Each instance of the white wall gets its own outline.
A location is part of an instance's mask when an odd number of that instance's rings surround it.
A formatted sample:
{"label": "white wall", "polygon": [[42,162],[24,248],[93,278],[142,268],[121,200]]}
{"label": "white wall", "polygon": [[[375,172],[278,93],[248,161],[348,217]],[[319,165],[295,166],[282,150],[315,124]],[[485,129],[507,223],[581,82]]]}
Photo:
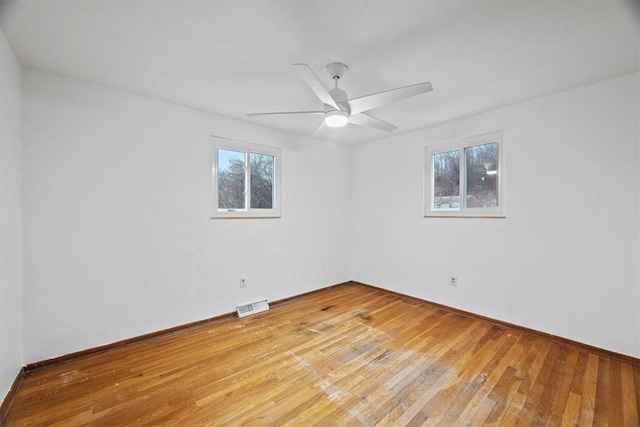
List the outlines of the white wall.
{"label": "white wall", "polygon": [[[356,147],[353,152],[352,193],[352,223],[353,279],[626,354],[640,356],[638,242],[639,222],[639,98],[638,73],[526,102]],[[422,218],[425,145],[505,129],[507,171],[506,220]],[[448,287],[447,278],[452,275],[458,276],[458,287]]]}
{"label": "white wall", "polygon": [[[639,229],[640,217],[638,73],[353,148],[319,142],[36,71],[23,70],[23,182],[25,338],[25,362],[33,362],[231,311],[237,303],[260,298],[277,299],[351,279],[357,280],[635,356],[640,356]],[[422,218],[425,145],[501,129],[505,130],[507,165],[507,220]],[[283,218],[275,220],[209,220],[210,134],[215,134],[283,148]],[[448,275],[459,276],[457,288],[447,286]],[[239,290],[238,278],[247,277],[248,288]]]}
{"label": "white wall", "polygon": [[21,138],[20,134],[21,112],[21,68],[2,32],[0,32],[0,402],[4,399],[23,363],[22,282],[21,171]]}
{"label": "white wall", "polygon": [[[29,70],[23,70],[24,242],[25,361],[33,362],[233,311],[237,303],[263,298],[275,300],[349,280],[349,147],[308,139],[73,80]],[[282,219],[210,220],[211,134],[282,148]],[[246,277],[247,288],[239,289],[239,277]]]}

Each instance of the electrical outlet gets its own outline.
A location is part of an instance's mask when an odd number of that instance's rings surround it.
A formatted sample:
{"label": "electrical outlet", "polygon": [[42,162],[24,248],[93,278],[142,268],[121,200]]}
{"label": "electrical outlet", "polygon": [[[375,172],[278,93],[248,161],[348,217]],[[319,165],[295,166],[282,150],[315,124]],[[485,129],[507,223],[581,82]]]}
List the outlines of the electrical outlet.
{"label": "electrical outlet", "polygon": [[244,278],[240,278],[240,286],[241,288],[245,288],[246,286],[246,279]]}
{"label": "electrical outlet", "polygon": [[449,285],[452,286],[457,286],[457,277],[455,276],[451,276],[449,279]]}

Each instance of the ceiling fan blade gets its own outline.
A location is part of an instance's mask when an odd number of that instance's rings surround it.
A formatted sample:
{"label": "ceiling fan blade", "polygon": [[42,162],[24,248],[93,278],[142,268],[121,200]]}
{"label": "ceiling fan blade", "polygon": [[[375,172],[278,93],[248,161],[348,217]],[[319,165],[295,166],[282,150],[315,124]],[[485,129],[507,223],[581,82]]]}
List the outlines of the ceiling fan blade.
{"label": "ceiling fan blade", "polygon": [[316,75],[307,64],[294,64],[294,66],[301,74],[304,79],[317,96],[323,103],[332,107],[339,111],[340,109],[335,101],[331,96],[326,88],[322,84]]}
{"label": "ceiling fan blade", "polygon": [[383,105],[389,103],[413,96],[428,92],[434,90],[430,82],[424,82],[378,93],[348,100],[347,103],[349,105],[351,114],[361,113]]}
{"label": "ceiling fan blade", "polygon": [[397,129],[397,127],[389,123],[374,117],[365,113],[358,113],[360,114],[351,115],[349,118],[349,123],[350,123],[366,127],[373,128],[389,132],[392,132]]}
{"label": "ceiling fan blade", "polygon": [[305,114],[309,115],[324,114],[324,111],[296,111],[294,112],[273,112],[253,113],[249,113],[245,115],[248,117],[262,116],[269,115],[301,115]]}
{"label": "ceiling fan blade", "polygon": [[311,137],[314,138],[315,138],[322,132],[323,132],[326,126],[323,120],[318,127],[314,132]]}

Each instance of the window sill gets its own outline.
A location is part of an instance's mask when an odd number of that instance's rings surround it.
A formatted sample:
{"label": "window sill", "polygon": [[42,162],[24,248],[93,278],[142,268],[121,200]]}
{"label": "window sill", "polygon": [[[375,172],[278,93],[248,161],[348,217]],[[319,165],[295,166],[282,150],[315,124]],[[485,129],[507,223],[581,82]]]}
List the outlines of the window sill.
{"label": "window sill", "polygon": [[492,219],[506,219],[506,216],[503,214],[491,214],[469,213],[435,213],[431,214],[425,214],[423,218],[471,218]]}
{"label": "window sill", "polygon": [[226,213],[216,214],[210,217],[214,220],[225,219],[278,219],[282,217],[278,214],[242,214],[230,212],[231,213]]}

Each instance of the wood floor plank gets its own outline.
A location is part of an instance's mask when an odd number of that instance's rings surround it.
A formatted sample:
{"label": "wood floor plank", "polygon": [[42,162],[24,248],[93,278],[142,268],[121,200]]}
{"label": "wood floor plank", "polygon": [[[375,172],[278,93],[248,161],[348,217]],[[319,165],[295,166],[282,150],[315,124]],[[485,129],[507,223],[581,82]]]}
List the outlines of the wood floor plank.
{"label": "wood floor plank", "polygon": [[[635,396],[636,400],[637,417],[640,421],[640,368],[636,367],[633,367],[633,376]],[[640,422],[637,424],[640,425]]]}
{"label": "wood floor plank", "polygon": [[609,396],[610,402],[619,402],[619,404],[609,405],[609,412],[608,421],[609,425],[624,425],[624,411],[623,409],[625,402],[622,392],[622,380],[621,363],[617,361],[611,361],[610,366],[610,398]]}
{"label": "wood floor plank", "polygon": [[610,374],[610,359],[604,358],[599,358],[598,365],[598,378],[595,398],[594,419],[594,426],[605,426],[609,425],[609,413],[611,389]]}
{"label": "wood floor plank", "polygon": [[241,319],[220,319],[167,335],[32,371],[24,380],[5,419],[4,426],[77,425],[113,426],[128,425],[183,425],[398,426],[488,426],[589,425],[640,426],[640,369],[622,361],[456,313],[435,305],[358,284],[345,284],[276,304],[271,311]]}
{"label": "wood floor plank", "polygon": [[598,378],[599,357],[591,354],[588,357],[585,373],[584,385],[581,394],[582,400],[580,414],[578,421],[578,426],[593,426],[594,421],[596,394],[599,379]]}
{"label": "wood floor plank", "polygon": [[638,416],[637,399],[636,392],[633,380],[633,367],[625,364],[621,364],[621,387],[623,411],[624,425],[640,425],[640,420]]}
{"label": "wood floor plank", "polygon": [[570,391],[564,411],[563,417],[561,421],[561,425],[566,426],[576,426],[579,418],[579,414],[581,401],[581,396],[577,394],[572,391]]}
{"label": "wood floor plank", "polygon": [[556,390],[549,416],[547,419],[547,424],[552,425],[561,425],[567,405],[573,380],[573,374],[576,368],[579,354],[575,351],[568,351],[564,359],[564,363],[557,366],[557,368],[553,374],[555,378],[555,386]]}

